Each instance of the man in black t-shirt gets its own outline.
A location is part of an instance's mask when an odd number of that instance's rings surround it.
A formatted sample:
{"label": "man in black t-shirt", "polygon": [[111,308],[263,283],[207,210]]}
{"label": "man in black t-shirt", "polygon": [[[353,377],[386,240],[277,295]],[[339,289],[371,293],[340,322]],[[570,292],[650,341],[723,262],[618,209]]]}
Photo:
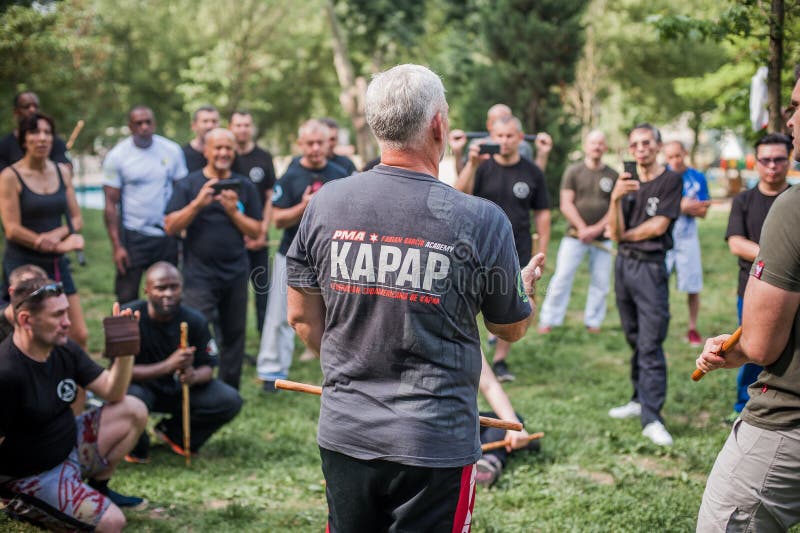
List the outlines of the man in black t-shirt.
{"label": "man in black t-shirt", "polygon": [[440,79],[424,66],[402,65],[375,76],[366,91],[366,118],[381,147],[382,163],[373,170],[330,183],[309,199],[299,230],[287,254],[289,321],[310,348],[321,356],[323,379],[318,437],[329,506],[329,531],[468,531],[474,498],[474,464],[481,455],[478,431],[477,393],[482,361],[476,316],[481,311],[488,329],[509,342],[521,338],[530,323],[530,299],[544,256],[537,255],[521,273],[508,219],[497,206],[483,199],[467,196],[438,181],[438,166],[447,145],[448,109]]}
{"label": "man in black t-shirt", "polygon": [[[737,294],[737,313],[739,324],[741,321],[743,296],[753,261],[759,252],[759,244],[762,226],[775,199],[789,187],[787,182],[792,144],[791,138],[783,134],[773,133],[763,137],[755,144],[756,158],[756,169],[760,178],[755,188],[741,192],[733,199],[725,237],[731,252],[738,257],[739,272]],[[737,415],[741,412],[749,398],[748,387],[755,382],[763,367],[754,363],[748,362],[739,368],[737,376],[737,394],[734,410]]]}
{"label": "man in black t-shirt", "polygon": [[[159,423],[156,429],[158,435],[178,454],[184,455],[182,425],[182,383],[190,385],[190,449],[194,454],[221,427],[235,417],[241,408],[242,400],[235,389],[213,377],[216,349],[210,334],[208,322],[202,314],[182,304],[182,278],[176,267],[167,262],[158,262],[147,270],[145,280],[145,292],[147,299],[134,302],[125,307],[140,313],[139,327],[141,338],[141,348],[134,365],[128,393],[142,400],[150,411],[169,414],[170,418]],[[136,447],[126,459],[132,462],[146,462],[148,457],[149,439],[144,432]],[[180,348],[180,325],[183,321],[188,324],[188,348]]]}
{"label": "man in black t-shirt", "polygon": [[208,105],[204,105],[199,108],[193,113],[191,125],[191,129],[195,133],[195,137],[188,143],[182,147],[184,154],[187,168],[190,173],[204,168],[207,164],[207,160],[204,154],[204,140],[207,133],[219,126],[220,118],[219,112],[214,106]]}
{"label": "man in black t-shirt", "polygon": [[[31,90],[16,94],[13,101],[13,113],[15,129],[0,139],[0,170],[22,159],[23,155],[19,142],[16,125],[22,120],[38,112],[40,108],[38,96]],[[49,157],[54,162],[72,165],[67,155],[67,148],[65,142],[59,137],[54,137]]]}
{"label": "man in black t-shirt", "polygon": [[267,244],[271,217],[273,187],[276,179],[272,156],[269,152],[257,146],[254,140],[255,132],[252,115],[248,112],[238,111],[232,114],[229,123],[229,129],[233,132],[236,139],[236,156],[231,171],[249,177],[258,190],[263,206],[262,233],[256,240],[245,236],[245,245],[247,249],[250,266],[250,282],[255,294],[256,322],[257,330],[260,334],[263,328],[269,285],[269,249]]}
{"label": "man in black t-shirt", "polygon": [[[14,313],[14,333],[0,344],[0,460],[0,499],[6,500],[5,512],[11,516],[24,518],[46,528],[120,530],[126,523],[119,506],[138,506],[144,502],[141,498],[123,496],[109,489],[108,482],[117,465],[133,446],[146,425],[147,410],[140,400],[125,395],[130,379],[134,355],[118,356],[109,371],[100,367],[76,344],[68,339],[68,301],[61,284],[46,279],[34,278],[17,283],[11,302]],[[102,407],[75,417],[70,407],[79,387],[84,387],[108,402]],[[115,347],[114,337],[107,332],[107,346]]]}
{"label": "man in black t-shirt", "polygon": [[610,237],[619,244],[615,268],[615,294],[621,322],[627,341],[633,349],[631,361],[632,400],[625,405],[611,409],[608,414],[613,418],[640,417],[644,435],[657,445],[670,446],[673,439],[664,426],[660,412],[666,399],[667,369],[662,345],[667,333],[669,323],[668,278],[665,262],[665,253],[673,247],[672,232],[674,222],[680,214],[680,203],[682,195],[682,179],[680,175],[668,170],[657,162],[657,155],[661,147],[660,132],[651,124],[641,124],[634,127],[629,136],[630,152],[636,160],[638,177],[627,173],[621,174],[612,190],[608,216]]}
{"label": "man in black t-shirt", "polygon": [[327,157],[330,162],[339,166],[346,171],[346,175],[350,175],[357,172],[357,168],[350,158],[336,153],[336,149],[339,143],[339,138],[338,133],[340,128],[338,123],[333,118],[324,118],[319,120],[328,126],[328,142],[329,140]]}
{"label": "man in black t-shirt", "polygon": [[[526,264],[532,256],[530,213],[534,213],[536,230],[539,235],[539,253],[546,254],[550,233],[550,219],[549,202],[544,175],[538,167],[520,155],[519,148],[524,136],[519,120],[512,116],[496,119],[491,128],[493,142],[499,144],[500,152],[481,162],[480,143],[473,144],[469,150],[469,160],[457,179],[456,188],[460,191],[490,200],[499,205],[510,219],[520,266]],[[511,345],[499,338],[496,345],[493,361],[493,369],[499,381],[511,381],[515,378],[509,370],[506,361]]]}
{"label": "man in black t-shirt", "polygon": [[204,148],[208,163],[202,170],[190,173],[186,178],[176,183],[172,196],[167,205],[164,223],[168,234],[175,235],[185,230],[183,275],[185,280],[184,291],[186,304],[198,310],[211,322],[218,320],[221,338],[219,376],[222,381],[235,388],[239,387],[244,349],[249,269],[244,237],[258,238],[262,230],[262,207],[256,188],[249,179],[230,172],[234,156],[235,137],[228,129],[217,128],[206,134]]}
{"label": "man in black t-shirt", "polygon": [[294,346],[294,333],[287,320],[287,307],[286,254],[297,233],[300,221],[310,200],[325,183],[347,176],[346,171],[327,160],[329,128],[319,120],[312,119],[305,122],[299,129],[297,142],[303,155],[290,165],[286,172],[275,185],[273,197],[273,219],[277,228],[284,230],[278,250],[274,257],[270,294],[257,362],[257,375],[263,382],[264,392],[273,392],[275,379],[286,379],[291,365]]}

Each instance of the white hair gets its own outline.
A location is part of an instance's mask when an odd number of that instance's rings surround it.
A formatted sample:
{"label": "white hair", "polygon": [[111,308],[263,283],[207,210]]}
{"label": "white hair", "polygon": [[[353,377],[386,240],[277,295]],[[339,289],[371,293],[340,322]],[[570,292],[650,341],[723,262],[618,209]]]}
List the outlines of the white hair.
{"label": "white hair", "polygon": [[365,105],[366,120],[379,142],[393,149],[406,149],[418,146],[422,140],[421,136],[437,112],[447,117],[447,106],[444,87],[439,77],[425,66],[410,64],[404,64],[375,75],[367,90]]}
{"label": "white hair", "polygon": [[298,139],[302,138],[306,135],[320,131],[321,131],[326,138],[329,134],[329,126],[320,120],[316,119],[309,119],[300,126],[298,130]]}

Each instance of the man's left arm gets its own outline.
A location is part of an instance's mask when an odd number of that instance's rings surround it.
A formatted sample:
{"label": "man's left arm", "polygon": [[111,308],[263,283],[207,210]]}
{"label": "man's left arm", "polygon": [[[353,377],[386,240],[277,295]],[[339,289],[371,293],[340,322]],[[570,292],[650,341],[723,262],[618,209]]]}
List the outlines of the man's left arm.
{"label": "man's left arm", "polygon": [[664,180],[655,198],[658,202],[654,215],[636,227],[623,231],[620,238],[620,242],[637,242],[658,237],[668,232],[671,222],[679,217],[682,195],[682,180],[675,173],[655,179]]}

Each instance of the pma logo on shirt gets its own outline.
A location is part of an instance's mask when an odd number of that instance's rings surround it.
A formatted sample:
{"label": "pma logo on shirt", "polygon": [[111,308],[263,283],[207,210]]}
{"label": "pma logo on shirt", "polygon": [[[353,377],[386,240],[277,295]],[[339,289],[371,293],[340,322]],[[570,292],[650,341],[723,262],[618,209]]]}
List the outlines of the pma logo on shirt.
{"label": "pma logo on shirt", "polygon": [[74,380],[68,378],[61,380],[57,386],[57,394],[59,398],[63,401],[67,403],[71,403],[75,399],[77,392],[77,386]]}
{"label": "pma logo on shirt", "polygon": [[512,191],[515,196],[520,199],[524,199],[528,197],[530,193],[530,188],[528,184],[524,182],[518,182],[513,185]]}

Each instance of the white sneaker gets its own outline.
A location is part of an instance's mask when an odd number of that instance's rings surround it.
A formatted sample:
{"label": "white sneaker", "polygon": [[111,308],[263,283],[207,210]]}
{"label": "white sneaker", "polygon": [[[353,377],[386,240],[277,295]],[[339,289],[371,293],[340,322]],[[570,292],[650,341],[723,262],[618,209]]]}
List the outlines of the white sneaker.
{"label": "white sneaker", "polygon": [[642,434],[650,439],[654,443],[660,446],[670,446],[673,444],[673,440],[670,434],[662,423],[658,421],[653,421],[645,426],[642,432]]}
{"label": "white sneaker", "polygon": [[634,417],[639,417],[641,414],[641,404],[635,401],[631,401],[624,405],[609,410],[608,415],[613,418],[618,419],[622,419]]}

